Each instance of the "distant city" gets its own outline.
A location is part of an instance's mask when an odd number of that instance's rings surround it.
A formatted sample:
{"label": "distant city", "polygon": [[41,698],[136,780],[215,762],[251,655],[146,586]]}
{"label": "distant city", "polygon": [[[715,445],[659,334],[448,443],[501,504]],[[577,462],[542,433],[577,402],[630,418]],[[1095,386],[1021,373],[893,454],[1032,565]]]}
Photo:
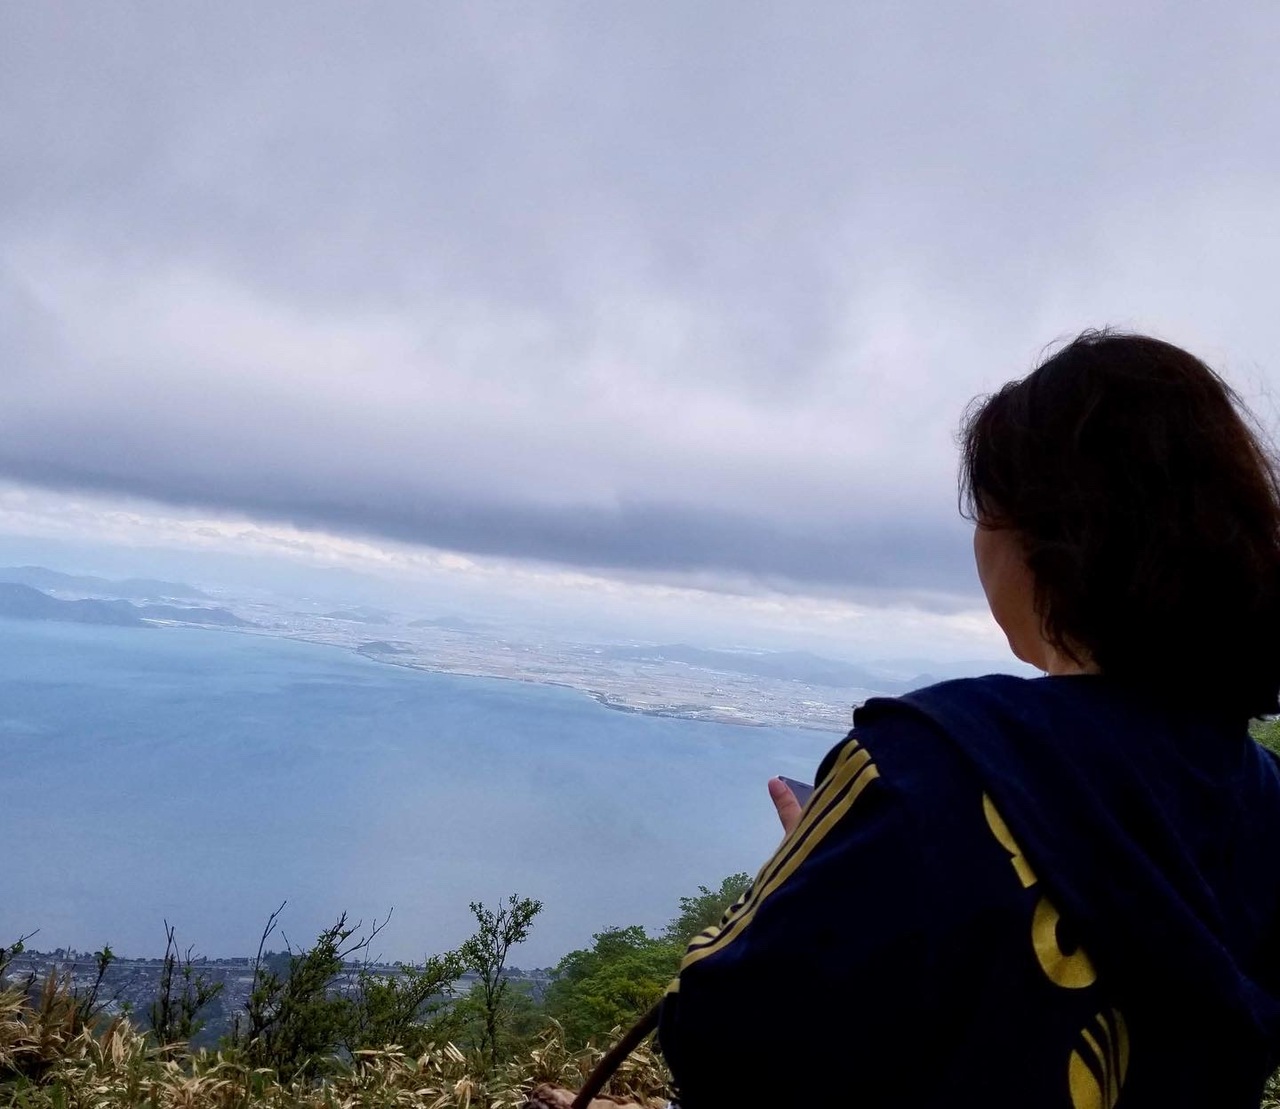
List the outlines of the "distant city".
{"label": "distant city", "polygon": [[[222,590],[147,579],[112,580],[28,566],[0,568],[0,618],[50,620],[122,626],[188,625],[321,643],[349,649],[380,663],[430,671],[560,685],[580,691],[615,710],[746,725],[791,726],[842,732],[849,727],[852,707],[875,695],[896,695],[962,671],[942,666],[925,673],[894,663],[861,666],[800,651],[778,652],[711,649],[684,644],[590,643],[514,638],[507,629],[451,613],[400,613],[364,606],[307,611],[297,602],[241,597]],[[981,672],[982,667],[968,666],[963,673]]]}
{"label": "distant city", "polygon": [[[198,1015],[203,1025],[192,1043],[196,1046],[212,1046],[234,1030],[237,1017],[243,1016],[253,983],[254,957],[209,959],[197,956],[191,959],[193,973],[224,988]],[[160,956],[147,958],[118,957],[109,964],[99,990],[102,1012],[109,1017],[124,1014],[145,1028],[150,1008],[159,991],[164,960]],[[97,961],[93,953],[59,948],[50,952],[27,950],[14,957],[6,973],[5,984],[26,984],[30,990],[39,990],[53,974],[82,994],[91,989],[97,976]],[[381,977],[397,977],[405,971],[401,963],[349,962],[335,981],[331,992],[340,995],[355,989],[359,975],[365,973]],[[507,967],[504,976],[530,990],[535,1000],[539,1000],[551,978],[551,970]],[[477,978],[469,970],[452,984],[444,1001],[467,993]]]}
{"label": "distant city", "polygon": [[[247,867],[274,897],[323,886],[337,904],[404,904],[432,928],[441,904],[461,904],[496,881],[519,888],[529,866],[512,867],[510,837],[519,836],[519,853],[571,842],[575,854],[635,868],[638,886],[584,889],[566,871],[541,874],[537,893],[555,901],[561,915],[540,932],[529,957],[546,964],[583,941],[582,934],[620,919],[644,920],[696,884],[748,866],[770,848],[772,833],[761,785],[770,773],[810,774],[834,735],[848,730],[854,705],[965,672],[923,660],[858,663],[804,651],[741,649],[722,644],[624,641],[584,630],[558,632],[459,607],[393,599],[376,608],[325,590],[325,601],[216,582],[94,577],[38,566],[0,567],[0,618],[32,664],[12,671],[26,698],[6,724],[17,746],[48,767],[59,756],[33,736],[65,736],[67,752],[80,751],[85,723],[111,704],[109,727],[86,743],[121,798],[165,797],[166,811],[148,810],[144,823],[158,843],[188,818],[227,826],[235,843],[262,820],[264,783],[308,782],[284,798],[268,842],[295,861],[286,871],[249,851]],[[388,862],[363,885],[328,863],[344,842],[302,799],[335,779],[352,785],[335,810],[335,822],[354,821],[376,800],[380,822],[372,843],[400,842],[401,859],[438,876],[428,894]],[[245,848],[199,834],[184,850],[210,876],[207,884],[186,867],[170,868],[166,906],[199,905],[211,897],[240,916],[256,911],[240,870]],[[47,895],[36,863],[26,866],[22,917],[11,928],[50,927],[49,943],[96,944],[100,919],[129,885],[86,878],[71,919]],[[126,941],[108,984],[114,1005],[149,1006],[155,995],[160,955],[138,915],[136,899],[111,911],[110,939]],[[149,858],[146,840],[115,824],[114,811],[91,791],[57,831],[70,851],[83,825],[111,827],[116,851],[89,850],[101,866]],[[151,745],[172,740],[177,766],[207,756],[262,768],[232,797],[223,782],[167,781],[150,756]],[[203,972],[227,985],[207,1019],[222,1032],[242,1006],[252,972],[244,958],[211,960]],[[670,810],[659,820],[639,796],[625,813],[592,814],[622,783],[665,794]],[[261,695],[240,676],[245,662],[262,656],[264,690],[297,680],[300,712],[279,716],[281,698]],[[87,659],[81,680],[72,666],[63,694],[46,707],[41,683],[65,652]],[[422,742],[380,744],[370,731],[409,732],[435,713],[449,722]],[[39,977],[62,965],[78,978],[89,970],[83,954],[62,951],[27,964]],[[244,938],[222,921],[199,937],[221,955],[241,955]],[[493,805],[482,839],[456,836],[457,821],[479,802]],[[196,659],[222,697],[205,704],[190,684]],[[539,742],[550,777],[528,767]],[[645,869],[654,850],[669,861],[661,871]],[[546,810],[528,835],[536,793]],[[592,698],[610,714],[550,688]],[[438,681],[428,675],[519,682]],[[676,845],[702,835],[696,855]],[[706,797],[698,784],[713,777],[719,787]],[[541,714],[524,728],[523,706]],[[437,800],[422,808],[418,792]]]}

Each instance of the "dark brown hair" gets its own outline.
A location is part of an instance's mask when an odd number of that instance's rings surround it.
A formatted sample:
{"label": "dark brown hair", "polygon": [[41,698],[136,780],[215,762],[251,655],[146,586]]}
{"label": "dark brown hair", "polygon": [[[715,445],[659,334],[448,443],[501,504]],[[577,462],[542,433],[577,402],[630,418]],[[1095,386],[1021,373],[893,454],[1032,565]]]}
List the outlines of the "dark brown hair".
{"label": "dark brown hair", "polygon": [[1078,662],[1092,660],[1102,672],[1173,701],[1244,717],[1275,712],[1280,684],[1280,474],[1243,405],[1218,375],[1194,356],[1166,342],[1142,336],[1089,331],[1059,350],[1029,375],[971,407],[962,432],[961,501],[964,514],[987,525],[1015,529],[1022,537],[1047,640]]}

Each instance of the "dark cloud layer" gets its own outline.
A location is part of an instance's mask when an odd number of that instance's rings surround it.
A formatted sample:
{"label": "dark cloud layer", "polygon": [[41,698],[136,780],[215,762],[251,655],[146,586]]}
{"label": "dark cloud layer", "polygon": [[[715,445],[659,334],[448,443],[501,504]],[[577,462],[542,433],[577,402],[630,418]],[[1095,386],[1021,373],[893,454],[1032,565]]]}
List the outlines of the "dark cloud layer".
{"label": "dark cloud layer", "polygon": [[659,502],[621,504],[610,510],[589,506],[553,507],[450,499],[422,491],[399,503],[384,496],[369,504],[354,496],[308,499],[305,493],[275,496],[269,486],[203,489],[165,481],[162,474],[113,480],[96,471],[37,465],[0,451],[0,468],[19,479],[54,488],[143,496],[170,503],[186,503],[232,510],[301,526],[384,537],[474,553],[573,564],[589,568],[691,574],[708,571],[788,592],[800,586],[853,596],[908,599],[931,608],[930,590],[960,594],[972,592],[977,584],[967,555],[967,535],[957,521],[914,522],[889,518],[858,523],[838,514],[807,529],[780,527],[766,518],[733,515],[716,509]]}
{"label": "dark cloud layer", "polygon": [[1280,230],[1272,75],[1280,16],[1248,5],[1222,11],[1137,5],[771,5],[723,1],[704,4],[223,5],[9,5],[0,12],[0,475],[37,484],[134,494],[471,551],[652,574],[698,572],[869,595],[973,591],[962,529],[954,516],[952,432],[968,398],[1027,368],[1043,342],[1106,321],[1158,330],[1221,363],[1249,391],[1280,340],[1267,293]]}

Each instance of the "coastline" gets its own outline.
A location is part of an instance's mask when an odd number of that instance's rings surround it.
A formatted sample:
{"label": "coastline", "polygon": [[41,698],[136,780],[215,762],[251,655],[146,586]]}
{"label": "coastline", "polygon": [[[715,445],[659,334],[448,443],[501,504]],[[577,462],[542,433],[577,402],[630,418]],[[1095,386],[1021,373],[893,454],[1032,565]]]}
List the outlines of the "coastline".
{"label": "coastline", "polygon": [[[662,718],[724,724],[755,728],[782,726],[822,732],[835,730],[795,722],[776,725],[761,721],[726,715],[714,715],[695,707],[683,710],[675,706],[641,706],[617,700],[616,695],[563,681],[508,674],[498,674],[430,666],[417,661],[400,661],[394,654],[366,650],[361,646],[346,649],[375,663],[428,673],[461,677],[511,681],[565,689],[590,698],[603,707],[616,711]],[[332,644],[299,636],[280,637],[342,648],[341,644]]]}
{"label": "coastline", "polygon": [[[162,620],[150,621],[148,626],[156,629],[177,628],[199,631],[234,634],[304,643],[341,650],[378,664],[426,673],[506,681],[560,688],[588,697],[604,708],[623,713],[694,722],[724,724],[748,728],[786,727],[806,731],[836,734],[848,727],[843,720],[827,723],[785,716],[772,720],[744,714],[735,708],[724,708],[688,702],[644,704],[632,702],[619,693],[599,688],[589,684],[519,673],[500,673],[485,669],[430,665],[416,651],[369,649],[370,644],[342,642],[326,636],[296,630],[288,631],[257,623],[241,626]],[[843,717],[849,710],[841,706],[840,711]]]}

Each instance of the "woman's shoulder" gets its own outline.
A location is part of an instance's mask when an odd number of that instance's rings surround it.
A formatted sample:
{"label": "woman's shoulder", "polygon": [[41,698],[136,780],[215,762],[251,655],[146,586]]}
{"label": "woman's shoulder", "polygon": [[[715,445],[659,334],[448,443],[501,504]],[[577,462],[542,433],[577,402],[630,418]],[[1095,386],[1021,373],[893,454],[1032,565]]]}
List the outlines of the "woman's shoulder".
{"label": "woman's shoulder", "polygon": [[1067,740],[1077,756],[1093,743],[1115,750],[1109,736],[1124,734],[1130,755],[1148,744],[1163,745],[1169,736],[1190,731],[1219,737],[1225,730],[1243,734],[1243,723],[1232,724],[1187,713],[1178,705],[1162,702],[1099,674],[1085,674],[1028,678],[1006,674],[946,680],[899,696],[869,699],[854,712],[855,729],[902,729],[911,720],[925,721],[970,753],[992,751],[1014,742],[1023,752],[1045,743],[1053,747]]}
{"label": "woman's shoulder", "polygon": [[[819,782],[850,757],[850,751],[859,750],[878,776],[877,790],[886,795],[886,801],[918,814],[943,814],[957,807],[966,808],[973,797],[980,797],[981,787],[970,762],[951,736],[945,722],[948,712],[933,713],[909,696],[873,699],[859,706],[854,713],[854,726],[842,742],[831,749],[818,770]],[[965,701],[963,685],[974,680],[966,678],[963,683],[951,682],[928,688],[937,689],[948,686],[938,704]]]}
{"label": "woman's shoulder", "polygon": [[926,766],[939,760],[950,762],[961,758],[966,734],[977,731],[988,735],[1006,731],[1014,722],[1043,715],[1042,682],[1001,673],[942,681],[893,697],[874,697],[855,707],[852,733],[894,762],[905,762],[906,772],[922,762]]}
{"label": "woman's shoulder", "polygon": [[855,711],[864,718],[888,711],[947,711],[1023,712],[1036,707],[1064,701],[1076,703],[1114,698],[1116,692],[1102,675],[1084,674],[1053,677],[1045,676],[1026,677],[1005,673],[990,673],[985,675],[944,680],[921,687],[895,697],[875,697],[865,702]]}
{"label": "woman's shoulder", "polygon": [[1001,674],[945,680],[896,696],[872,697],[854,708],[853,727],[842,743],[831,749],[819,770],[819,781],[851,745],[863,747],[880,768],[888,786],[908,789],[931,785],[946,785],[964,777],[963,744],[957,745],[956,735],[975,728],[990,732],[1001,716],[1023,717],[1044,702],[1042,681]]}

